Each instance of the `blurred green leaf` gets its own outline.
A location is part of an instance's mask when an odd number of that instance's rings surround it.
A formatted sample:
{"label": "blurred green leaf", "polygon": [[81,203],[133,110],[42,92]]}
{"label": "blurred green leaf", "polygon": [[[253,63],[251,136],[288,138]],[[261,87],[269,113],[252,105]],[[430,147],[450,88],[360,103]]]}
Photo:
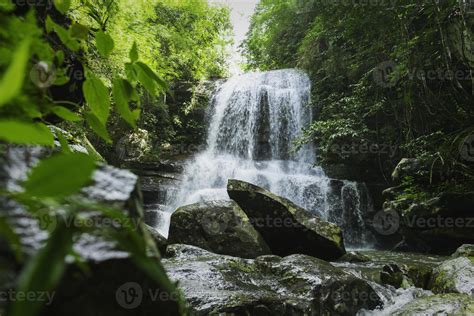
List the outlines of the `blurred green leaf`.
{"label": "blurred green leaf", "polygon": [[27,123],[22,121],[10,120],[0,120],[0,139],[11,143],[18,144],[31,144],[52,146],[54,143],[54,137],[49,128],[47,128],[44,124],[40,123]]}
{"label": "blurred green leaf", "polygon": [[93,113],[85,113],[85,116],[89,126],[90,126],[95,133],[108,143],[112,143],[112,141],[106,128],[105,124],[98,119]]}
{"label": "blurred green leaf", "polygon": [[111,36],[104,32],[100,31],[96,33],[96,46],[99,52],[102,57],[108,57],[111,53],[113,50],[115,45],[113,40]]}
{"label": "blurred green leaf", "polygon": [[89,72],[87,74],[87,79],[83,85],[83,90],[85,98],[91,110],[94,114],[102,123],[104,126],[108,119],[110,111],[110,101],[109,90],[99,78],[97,78],[93,73]]}
{"label": "blurred green leaf", "polygon": [[13,58],[3,77],[0,80],[0,107],[8,103],[20,93],[22,88],[26,72],[26,69],[30,55],[30,47],[31,41],[29,38],[22,41],[12,56]]}
{"label": "blurred green leaf", "polygon": [[134,42],[132,46],[132,48],[129,55],[130,59],[132,63],[138,61],[139,58],[138,49],[136,42]]}
{"label": "blurred green leaf", "polygon": [[137,76],[136,72],[132,63],[126,63],[125,66],[125,72],[128,80],[133,83],[135,84],[137,80]]}
{"label": "blurred green leaf", "polygon": [[88,37],[89,33],[89,29],[88,27],[78,23],[73,23],[70,28],[69,32],[71,37],[74,38],[81,40],[86,40]]}
{"label": "blurred green leaf", "polygon": [[[153,81],[165,91],[169,91],[169,87],[167,83],[162,79],[147,65],[141,62],[136,62],[135,65],[137,72],[139,75],[139,81],[141,77],[142,78],[146,78],[145,81],[147,81],[147,84],[150,85],[149,81]],[[146,87],[148,86],[144,82],[140,82]],[[151,93],[150,89],[149,92]]]}
{"label": "blurred green leaf", "polygon": [[67,13],[67,12],[69,9],[71,4],[71,0],[54,0],[54,4],[57,10],[61,12],[63,14]]}
{"label": "blurred green leaf", "polygon": [[116,78],[113,83],[113,94],[117,110],[124,120],[128,123],[134,128],[136,127],[135,117],[131,111],[129,105],[129,101],[131,100],[134,89],[129,82],[121,78]]}
{"label": "blurred green leaf", "polygon": [[[66,221],[59,221],[56,229],[52,232],[46,245],[36,253],[34,257],[29,262],[20,275],[17,290],[17,292],[28,293],[39,293],[37,292],[50,293],[60,280],[65,268],[65,258],[71,249],[73,241],[73,229],[67,226]],[[16,300],[12,303],[10,315],[15,316],[36,315],[40,310],[44,302],[37,300]]]}
{"label": "blurred green leaf", "polygon": [[63,134],[59,130],[56,135],[61,146],[62,151],[65,153],[72,153],[72,152],[71,148],[70,148],[67,140]]}
{"label": "blurred green leaf", "polygon": [[24,183],[25,193],[30,196],[41,197],[64,197],[77,192],[90,181],[93,172],[95,168],[95,163],[92,157],[86,154],[77,152],[69,154],[59,154],[43,160],[35,167],[31,171],[28,178]]}
{"label": "blurred green leaf", "polygon": [[16,233],[11,227],[7,221],[6,217],[0,216],[0,235],[4,237],[12,249],[14,251],[16,260],[19,262],[22,260],[22,248],[19,236]]}
{"label": "blurred green leaf", "polygon": [[60,106],[54,106],[51,110],[53,113],[65,120],[70,121],[76,122],[82,120],[82,118],[75,113],[64,107]]}
{"label": "blurred green leaf", "polygon": [[65,45],[71,50],[75,52],[79,50],[80,49],[80,45],[76,38],[72,37],[69,30],[53,22],[53,27],[58,36],[64,45]]}

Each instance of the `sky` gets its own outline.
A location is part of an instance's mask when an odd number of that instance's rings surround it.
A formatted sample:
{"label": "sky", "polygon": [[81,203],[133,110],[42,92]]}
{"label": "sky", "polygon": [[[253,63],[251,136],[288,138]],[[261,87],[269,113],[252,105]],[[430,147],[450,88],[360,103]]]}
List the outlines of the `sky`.
{"label": "sky", "polygon": [[258,0],[207,0],[211,3],[223,3],[228,5],[231,9],[231,20],[234,30],[234,46],[230,49],[232,49],[232,55],[230,68],[232,74],[242,73],[238,65],[243,59],[238,50],[238,46],[242,43],[249,28],[250,24],[250,18],[254,11],[257,3],[260,1]]}

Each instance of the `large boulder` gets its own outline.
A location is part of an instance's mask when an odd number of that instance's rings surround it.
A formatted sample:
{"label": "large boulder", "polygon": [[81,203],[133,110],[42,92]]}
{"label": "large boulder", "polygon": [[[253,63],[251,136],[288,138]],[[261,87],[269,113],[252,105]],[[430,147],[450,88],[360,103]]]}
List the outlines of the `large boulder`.
{"label": "large boulder", "polygon": [[451,259],[444,262],[434,269],[430,281],[430,289],[435,293],[455,293],[468,294],[472,296],[474,295],[474,258],[460,257],[459,258]]}
{"label": "large boulder", "polygon": [[380,298],[367,282],[341,270],[322,260],[304,255],[293,255],[283,258],[276,256],[263,256],[253,260],[219,255],[188,245],[172,245],[168,247],[167,258],[162,261],[171,280],[178,281],[193,315],[217,315],[221,314],[232,315],[354,315],[362,308],[373,309],[381,304]]}
{"label": "large boulder", "polygon": [[260,235],[251,224],[248,217],[234,201],[209,201],[181,207],[176,210],[171,217],[171,222],[169,232],[169,243],[177,243],[193,245],[216,253],[245,258],[253,258],[270,253],[270,249]]}
{"label": "large boulder", "polygon": [[227,191],[230,197],[237,202],[247,215],[254,226],[261,234],[273,253],[282,256],[293,254],[304,254],[327,260],[335,260],[345,254],[345,249],[341,229],[336,225],[325,221],[313,214],[305,210],[286,199],[275,195],[264,189],[246,182],[232,179],[228,181]]}
{"label": "large boulder", "polygon": [[440,295],[428,296],[415,299],[390,314],[392,315],[401,316],[424,315],[470,315],[474,314],[474,300],[469,295],[461,294],[444,294]]}

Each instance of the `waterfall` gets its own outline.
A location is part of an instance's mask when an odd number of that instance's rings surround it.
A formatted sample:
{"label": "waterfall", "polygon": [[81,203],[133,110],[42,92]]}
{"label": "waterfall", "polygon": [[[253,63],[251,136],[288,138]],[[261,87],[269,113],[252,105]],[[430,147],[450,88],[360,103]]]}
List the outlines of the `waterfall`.
{"label": "waterfall", "polygon": [[[211,102],[210,122],[207,141],[207,149],[189,160],[185,168],[181,187],[170,198],[167,202],[171,211],[180,206],[208,200],[229,199],[226,189],[227,179],[233,178],[249,182],[265,188],[274,193],[290,200],[304,208],[328,220],[334,220],[330,214],[330,180],[325,174],[321,167],[314,167],[315,151],[311,144],[305,145],[297,151],[293,150],[293,144],[304,128],[311,123],[312,117],[309,105],[311,84],[307,75],[299,70],[289,69],[265,72],[249,73],[231,78],[216,90]],[[162,223],[161,231],[166,235],[168,223]]]}

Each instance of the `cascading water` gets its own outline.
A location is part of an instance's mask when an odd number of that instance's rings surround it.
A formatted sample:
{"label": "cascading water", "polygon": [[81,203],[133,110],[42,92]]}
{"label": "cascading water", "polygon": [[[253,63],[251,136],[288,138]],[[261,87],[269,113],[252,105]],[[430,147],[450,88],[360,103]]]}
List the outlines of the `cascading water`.
{"label": "cascading water", "polygon": [[[181,187],[167,202],[171,211],[180,206],[206,200],[229,199],[226,190],[227,179],[232,178],[247,181],[265,188],[276,194],[287,198],[306,209],[315,213],[328,220],[333,220],[329,213],[330,180],[320,167],[313,167],[315,150],[312,145],[305,145],[297,151],[292,151],[293,143],[301,132],[311,121],[311,111],[309,107],[311,83],[307,75],[299,70],[290,69],[258,73],[250,73],[231,78],[218,89],[212,100],[212,114],[208,134],[207,149],[193,158],[187,163]],[[166,234],[168,223],[163,223],[162,232]],[[358,212],[360,207],[350,211]]]}

